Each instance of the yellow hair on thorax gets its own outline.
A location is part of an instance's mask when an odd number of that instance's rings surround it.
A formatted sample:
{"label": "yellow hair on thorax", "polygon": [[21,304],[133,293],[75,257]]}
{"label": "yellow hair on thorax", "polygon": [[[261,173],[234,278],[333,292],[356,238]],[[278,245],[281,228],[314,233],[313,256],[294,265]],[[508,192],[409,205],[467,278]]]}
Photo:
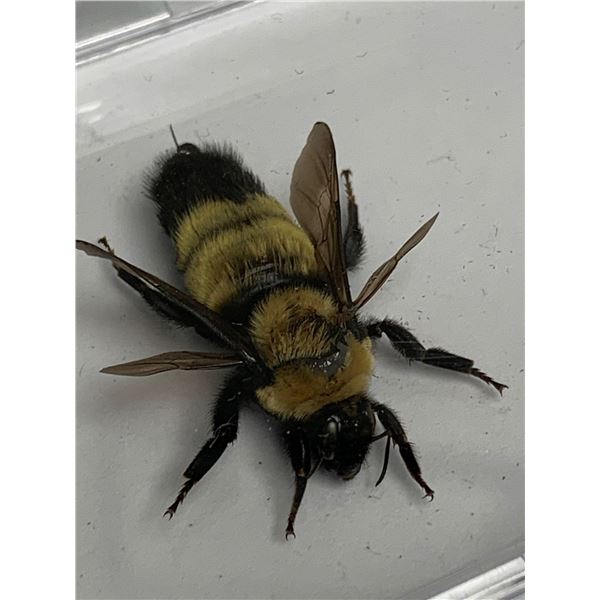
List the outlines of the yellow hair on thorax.
{"label": "yellow hair on thorax", "polygon": [[337,310],[332,297],[328,294],[312,288],[299,285],[293,288],[287,288],[272,293],[254,309],[250,325],[250,330],[254,343],[270,368],[297,358],[322,356],[332,351],[331,327],[335,325]]}
{"label": "yellow hair on thorax", "polygon": [[274,384],[257,390],[257,397],[261,405],[269,412],[282,418],[306,419],[326,405],[338,402],[367,391],[374,365],[374,360],[371,351],[371,341],[368,337],[359,342],[354,336],[348,334],[347,341],[349,347],[344,365],[331,377],[322,371],[303,365],[288,365],[275,370]]}

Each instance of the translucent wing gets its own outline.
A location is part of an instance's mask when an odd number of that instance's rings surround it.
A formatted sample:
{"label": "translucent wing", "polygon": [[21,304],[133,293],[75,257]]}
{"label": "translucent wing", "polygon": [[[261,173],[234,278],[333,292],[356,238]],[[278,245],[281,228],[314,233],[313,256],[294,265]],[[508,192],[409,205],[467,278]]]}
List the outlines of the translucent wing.
{"label": "translucent wing", "polygon": [[354,311],[359,309],[376,293],[389,277],[401,259],[421,241],[429,231],[433,225],[439,213],[438,213],[417,230],[397,252],[397,253],[385,262],[372,274],[352,305]]}
{"label": "translucent wing", "polygon": [[298,221],[313,243],[316,261],[323,276],[329,283],[339,305],[344,309],[350,309],[352,301],[347,276],[343,248],[339,199],[339,188],[335,149],[331,131],[325,123],[319,122],[313,126],[306,143],[297,161],[292,175],[290,201],[294,213]]}
{"label": "translucent wing", "polygon": [[102,373],[127,376],[146,376],[173,370],[189,370],[226,368],[244,364],[243,360],[238,356],[234,354],[208,353],[185,351],[174,351],[160,354],[138,360],[107,367],[101,370]]}
{"label": "translucent wing", "polygon": [[153,275],[127,262],[113,253],[88,242],[76,240],[76,248],[91,256],[102,258],[111,261],[118,273],[123,272],[134,278],[136,289],[141,292],[146,291],[159,295],[164,302],[186,316],[188,320],[197,322],[205,326],[222,340],[224,344],[236,352],[244,362],[253,363],[259,362],[259,357],[248,335],[236,328],[220,315],[195,299]]}

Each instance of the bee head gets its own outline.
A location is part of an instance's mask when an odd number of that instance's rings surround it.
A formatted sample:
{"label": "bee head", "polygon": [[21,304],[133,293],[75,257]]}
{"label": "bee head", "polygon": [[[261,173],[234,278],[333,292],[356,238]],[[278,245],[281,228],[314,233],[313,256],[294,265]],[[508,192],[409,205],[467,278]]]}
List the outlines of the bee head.
{"label": "bee head", "polygon": [[326,469],[334,471],[342,478],[346,480],[351,479],[359,472],[372,440],[375,427],[375,418],[371,407],[370,400],[365,396],[361,395],[327,406],[314,415],[310,421],[310,432],[315,446],[316,454]]}

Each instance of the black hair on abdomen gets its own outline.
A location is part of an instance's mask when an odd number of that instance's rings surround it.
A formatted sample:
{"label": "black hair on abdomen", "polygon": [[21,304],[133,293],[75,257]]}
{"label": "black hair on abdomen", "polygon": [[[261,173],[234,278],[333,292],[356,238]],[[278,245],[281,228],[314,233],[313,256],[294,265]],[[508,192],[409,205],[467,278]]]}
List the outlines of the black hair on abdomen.
{"label": "black hair on abdomen", "polygon": [[192,208],[207,199],[227,199],[237,203],[242,203],[250,196],[256,194],[265,195],[264,184],[243,163],[242,158],[227,144],[207,144],[200,147],[187,143],[179,146],[176,152],[168,153],[157,161],[153,172],[149,174],[146,184],[147,193],[156,204],[158,209],[158,218],[170,237],[175,233],[180,219]]}

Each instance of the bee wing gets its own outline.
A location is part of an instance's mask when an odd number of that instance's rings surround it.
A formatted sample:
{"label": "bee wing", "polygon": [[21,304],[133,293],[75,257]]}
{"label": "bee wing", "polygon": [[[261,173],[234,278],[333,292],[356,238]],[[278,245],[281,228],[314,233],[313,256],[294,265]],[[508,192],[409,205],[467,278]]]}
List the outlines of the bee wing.
{"label": "bee wing", "polygon": [[183,351],[175,351],[159,354],[138,360],[107,367],[101,370],[102,373],[127,376],[146,376],[173,370],[220,369],[240,365],[245,362],[236,354],[210,353]]}
{"label": "bee wing", "polygon": [[117,256],[113,253],[88,242],[76,240],[76,248],[91,256],[102,258],[111,261],[117,272],[124,272],[136,279],[136,290],[140,291],[145,289],[152,293],[159,294],[166,303],[189,316],[190,320],[194,320],[208,328],[224,342],[229,347],[237,353],[239,358],[248,363],[256,363],[259,358],[249,336],[235,327],[220,315],[195,299],[157,277],[131,264]]}
{"label": "bee wing", "polygon": [[422,240],[432,227],[439,213],[435,215],[417,230],[394,255],[375,270],[366,283],[353,304],[353,310],[357,310],[363,306],[382,286],[394,270],[400,260]]}
{"label": "bee wing", "polygon": [[295,165],[291,182],[290,203],[296,218],[313,243],[317,264],[322,274],[330,284],[338,303],[344,308],[351,308],[352,302],[344,260],[341,226],[341,215],[339,201],[339,187],[335,148],[330,128],[324,123],[318,122],[312,128],[305,145]]}

